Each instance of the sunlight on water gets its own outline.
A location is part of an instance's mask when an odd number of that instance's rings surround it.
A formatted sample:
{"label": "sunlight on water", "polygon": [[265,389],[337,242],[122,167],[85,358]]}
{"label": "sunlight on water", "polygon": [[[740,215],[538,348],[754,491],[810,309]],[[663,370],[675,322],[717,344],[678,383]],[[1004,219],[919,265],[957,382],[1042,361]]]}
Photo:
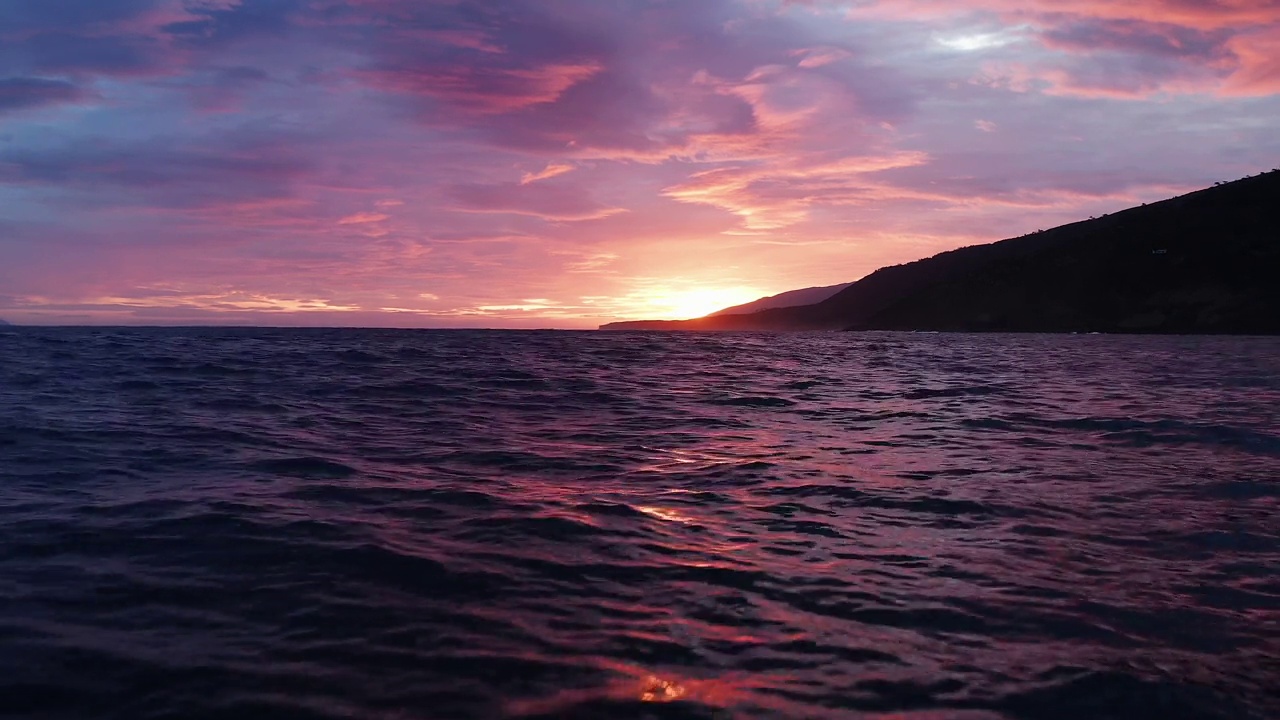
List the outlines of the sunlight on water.
{"label": "sunlight on water", "polygon": [[693,522],[693,519],[675,510],[668,509],[649,506],[634,506],[637,510],[653,517],[670,522],[687,523]]}
{"label": "sunlight on water", "polygon": [[0,329],[0,708],[20,718],[552,718],[970,720],[1272,720],[1280,716],[1274,693],[1280,566],[1280,339],[866,334],[688,335],[290,330],[88,330]]}
{"label": "sunlight on water", "polygon": [[683,686],[671,681],[662,679],[655,676],[649,676],[644,683],[644,688],[639,697],[642,702],[669,702],[683,698],[688,694],[688,690]]}

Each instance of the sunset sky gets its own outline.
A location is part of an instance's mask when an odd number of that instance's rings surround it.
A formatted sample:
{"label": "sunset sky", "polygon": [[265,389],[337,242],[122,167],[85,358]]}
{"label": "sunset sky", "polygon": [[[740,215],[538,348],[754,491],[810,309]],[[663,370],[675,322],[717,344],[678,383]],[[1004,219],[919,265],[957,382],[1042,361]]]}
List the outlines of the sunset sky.
{"label": "sunset sky", "polygon": [[592,327],[613,319],[685,317],[790,289],[852,281],[881,266],[1061,224],[1266,170],[1280,164],[1280,0],[791,0],[0,0],[0,318],[19,323]]}

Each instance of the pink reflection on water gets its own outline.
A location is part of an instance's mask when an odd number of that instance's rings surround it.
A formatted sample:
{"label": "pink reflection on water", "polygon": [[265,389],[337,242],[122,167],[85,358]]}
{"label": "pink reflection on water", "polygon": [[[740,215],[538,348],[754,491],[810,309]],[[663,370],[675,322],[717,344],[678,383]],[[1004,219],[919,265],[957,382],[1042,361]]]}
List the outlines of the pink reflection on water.
{"label": "pink reflection on water", "polygon": [[718,677],[700,678],[650,670],[640,666],[604,660],[599,666],[614,675],[614,679],[599,687],[589,688],[565,689],[548,697],[513,701],[506,704],[505,715],[513,718],[563,713],[578,707],[600,702],[637,702],[661,704],[679,702],[692,703],[727,710],[745,705],[779,711],[786,707],[784,703],[758,692],[769,685],[769,677],[762,675],[731,674]]}

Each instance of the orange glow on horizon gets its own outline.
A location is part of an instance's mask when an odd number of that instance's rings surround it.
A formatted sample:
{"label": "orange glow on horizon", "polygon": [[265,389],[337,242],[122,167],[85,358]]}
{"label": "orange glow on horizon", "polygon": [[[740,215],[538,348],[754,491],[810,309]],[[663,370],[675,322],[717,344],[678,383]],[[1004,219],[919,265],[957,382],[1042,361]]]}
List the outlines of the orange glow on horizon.
{"label": "orange glow on horizon", "polygon": [[[735,0],[513,3],[509,12],[487,12],[481,0],[334,0],[288,3],[93,0],[93,11],[0,13],[0,33],[24,58],[19,69],[0,80],[0,169],[0,318],[18,325],[233,325],[587,330],[618,321],[694,320],[782,292],[854,282],[880,269],[1160,201],[1270,168],[1280,161],[1280,133],[1269,133],[1280,98],[1280,0],[1032,0],[769,2]],[[208,35],[227,25],[246,30],[237,40],[190,47],[173,30]],[[125,64],[98,47],[135,48]]]}
{"label": "orange glow on horizon", "polygon": [[684,320],[703,317],[726,308],[754,301],[768,294],[748,287],[707,287],[684,290],[672,290],[665,288],[655,288],[645,291],[635,304],[637,317],[652,319]]}

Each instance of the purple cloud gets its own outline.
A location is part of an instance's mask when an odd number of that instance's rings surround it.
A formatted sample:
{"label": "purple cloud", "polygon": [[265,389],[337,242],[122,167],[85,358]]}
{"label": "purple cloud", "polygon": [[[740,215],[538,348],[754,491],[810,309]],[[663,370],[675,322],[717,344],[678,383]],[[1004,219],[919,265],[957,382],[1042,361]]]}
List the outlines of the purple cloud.
{"label": "purple cloud", "polygon": [[0,0],[0,15],[4,24],[0,28],[7,32],[19,29],[28,30],[43,30],[90,27],[133,19],[162,5],[162,0],[96,0],[90,3],[79,0],[41,0],[37,3],[26,0]]}
{"label": "purple cloud", "polygon": [[1086,18],[1074,20],[1048,28],[1040,34],[1041,39],[1051,47],[1077,52],[1095,53],[1105,51],[1189,59],[1213,62],[1221,61],[1229,55],[1226,44],[1233,33],[1222,29],[1207,30],[1171,24],[1127,19],[1108,19]]}
{"label": "purple cloud", "polygon": [[1068,0],[906,0],[876,3],[786,2],[782,0],[199,0],[0,0],[0,315],[22,321],[247,322],[269,313],[273,322],[588,325],[635,307],[664,308],[659,295],[701,288],[765,295],[796,287],[849,281],[882,265],[1123,207],[1280,164],[1280,141],[1270,131],[1280,110],[1280,5],[1268,3]]}
{"label": "purple cloud", "polygon": [[262,140],[249,138],[240,143],[211,146],[179,146],[159,140],[150,145],[119,145],[97,142],[82,142],[53,149],[6,148],[0,151],[0,183],[16,185],[43,185],[101,193],[110,204],[152,204],[164,207],[219,204],[233,198],[251,198],[256,200],[283,195],[289,183],[301,177],[312,167],[310,161]]}
{"label": "purple cloud", "polygon": [[571,221],[600,219],[626,211],[621,208],[609,207],[593,200],[585,188],[550,182],[540,182],[535,184],[515,183],[488,185],[473,184],[456,186],[450,189],[449,195],[456,202],[455,207],[468,212],[507,213],[532,216],[551,221]]}
{"label": "purple cloud", "polygon": [[89,96],[83,89],[68,81],[39,78],[0,78],[0,113],[17,110],[78,101]]}

